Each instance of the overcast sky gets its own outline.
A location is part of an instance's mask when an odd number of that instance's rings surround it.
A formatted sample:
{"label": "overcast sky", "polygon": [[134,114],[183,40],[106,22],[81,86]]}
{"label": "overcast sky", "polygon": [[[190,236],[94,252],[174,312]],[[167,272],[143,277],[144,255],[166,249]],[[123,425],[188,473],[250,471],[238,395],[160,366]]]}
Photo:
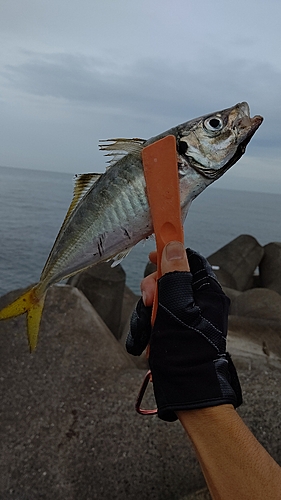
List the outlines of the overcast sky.
{"label": "overcast sky", "polygon": [[98,148],[98,140],[114,137],[135,137],[148,138],[180,123],[204,114],[231,106],[245,100],[249,103],[252,115],[261,114],[265,120],[249,145],[245,156],[218,182],[216,186],[265,191],[281,192],[281,150],[280,131],[281,109],[281,4],[278,0],[160,0],[0,0],[0,165],[75,173],[84,172],[102,172],[106,162]]}

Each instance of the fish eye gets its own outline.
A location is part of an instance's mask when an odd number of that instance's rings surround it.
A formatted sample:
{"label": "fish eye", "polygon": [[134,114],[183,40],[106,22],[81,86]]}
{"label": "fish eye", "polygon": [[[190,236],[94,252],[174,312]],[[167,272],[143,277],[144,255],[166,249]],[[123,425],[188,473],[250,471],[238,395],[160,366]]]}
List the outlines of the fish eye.
{"label": "fish eye", "polygon": [[188,146],[186,142],[187,141],[181,140],[180,140],[178,144],[178,153],[181,154],[185,154],[188,148]]}
{"label": "fish eye", "polygon": [[204,121],[204,126],[207,130],[212,131],[220,131],[223,127],[223,123],[222,119],[216,116],[209,118]]}

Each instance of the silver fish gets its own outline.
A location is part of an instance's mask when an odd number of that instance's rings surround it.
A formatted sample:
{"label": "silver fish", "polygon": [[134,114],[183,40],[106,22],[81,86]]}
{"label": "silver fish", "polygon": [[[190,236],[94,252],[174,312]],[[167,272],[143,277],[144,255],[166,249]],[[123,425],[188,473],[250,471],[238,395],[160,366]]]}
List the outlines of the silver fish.
{"label": "silver fish", "polygon": [[42,311],[46,292],[49,286],[96,263],[113,259],[119,262],[139,241],[153,234],[153,227],[147,197],[141,155],[142,149],[152,143],[170,134],[175,136],[177,145],[178,167],[182,217],[184,221],[191,203],[206,187],[224,174],[244,154],[246,146],[255,132],[262,122],[262,117],[258,116],[251,118],[248,104],[244,102],[224,110],[203,116],[184,123],[148,140],[136,139],[113,139],[106,142],[99,147],[113,158],[105,174],[84,174],[77,176],[73,199],[61,228],[43,270],[38,284],[5,308],[0,311],[0,320],[27,313],[27,326],[30,351],[36,347]]}

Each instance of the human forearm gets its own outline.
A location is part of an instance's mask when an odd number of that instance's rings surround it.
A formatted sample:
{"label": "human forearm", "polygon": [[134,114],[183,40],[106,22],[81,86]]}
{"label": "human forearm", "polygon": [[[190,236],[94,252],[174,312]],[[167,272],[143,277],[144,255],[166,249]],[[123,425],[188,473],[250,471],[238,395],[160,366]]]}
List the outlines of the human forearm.
{"label": "human forearm", "polygon": [[276,500],[281,499],[281,468],[266,451],[256,439],[231,405],[222,405],[203,409],[179,412],[177,415],[193,444],[212,497],[216,500],[265,500]]}

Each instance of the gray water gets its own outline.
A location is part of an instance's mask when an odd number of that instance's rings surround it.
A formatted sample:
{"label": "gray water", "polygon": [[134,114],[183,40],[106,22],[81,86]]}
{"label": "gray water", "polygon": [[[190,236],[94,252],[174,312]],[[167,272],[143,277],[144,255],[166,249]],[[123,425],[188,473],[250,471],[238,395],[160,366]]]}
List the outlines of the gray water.
{"label": "gray water", "polygon": [[[23,287],[38,281],[40,274],[60,227],[72,197],[73,183],[71,174],[0,167],[0,236],[1,240],[0,255],[0,295],[14,289]],[[252,234],[262,245],[274,241],[281,241],[280,219],[281,207],[281,195],[220,189],[210,186],[193,202],[185,224],[185,244],[207,256],[241,234]],[[137,245],[122,263],[127,279],[127,284],[135,293],[139,293],[139,284],[148,259],[148,253],[156,247],[152,239]]]}

